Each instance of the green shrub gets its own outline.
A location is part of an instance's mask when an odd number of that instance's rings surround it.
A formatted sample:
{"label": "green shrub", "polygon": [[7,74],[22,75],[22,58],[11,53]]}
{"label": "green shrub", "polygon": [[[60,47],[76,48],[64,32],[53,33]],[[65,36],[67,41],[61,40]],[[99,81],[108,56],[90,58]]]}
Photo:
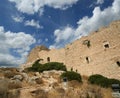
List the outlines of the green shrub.
{"label": "green shrub", "polygon": [[36,70],[38,69],[41,64],[39,63],[40,59],[39,59],[37,60],[36,60],[32,66],[33,69]]}
{"label": "green shrub", "polygon": [[95,74],[97,75],[91,75],[88,80],[91,84],[95,84],[100,86],[103,87],[111,87],[112,84],[117,84],[115,83],[120,84],[120,81],[116,79],[109,79],[101,75]]}
{"label": "green shrub", "polygon": [[51,62],[43,64],[40,64],[38,59],[32,66],[32,67],[27,68],[28,71],[36,71],[41,72],[51,70],[61,70],[66,71],[67,70],[65,65],[62,63],[55,62]]}
{"label": "green shrub", "polygon": [[65,71],[66,71],[66,66],[62,63],[55,62],[52,62],[44,64],[44,66],[48,66],[50,69],[61,70],[61,69]]}
{"label": "green shrub", "polygon": [[97,75],[93,75],[89,77],[88,81],[92,84],[96,84],[103,87],[108,87],[108,85],[109,87],[108,80],[105,76],[104,78],[102,75],[95,74]]}
{"label": "green shrub", "polygon": [[40,66],[39,67],[38,71],[41,72],[51,70],[61,70],[66,71],[66,67],[63,63],[53,62],[48,62],[50,63],[46,63]]}
{"label": "green shrub", "polygon": [[37,60],[36,60],[32,66],[33,67],[29,67],[24,70],[29,71],[34,71],[34,72],[38,71],[39,67],[43,65],[39,63],[40,59],[39,59]]}
{"label": "green shrub", "polygon": [[84,40],[83,45],[85,45],[89,48],[91,45],[91,44],[90,40]]}
{"label": "green shrub", "polygon": [[119,84],[120,86],[120,81],[116,79],[109,79],[109,83],[111,87],[112,84]]}
{"label": "green shrub", "polygon": [[74,80],[78,80],[76,81],[82,82],[82,79],[80,74],[73,71],[66,71],[68,72],[64,72],[61,76],[61,78],[65,78],[65,76],[68,80],[69,81]]}

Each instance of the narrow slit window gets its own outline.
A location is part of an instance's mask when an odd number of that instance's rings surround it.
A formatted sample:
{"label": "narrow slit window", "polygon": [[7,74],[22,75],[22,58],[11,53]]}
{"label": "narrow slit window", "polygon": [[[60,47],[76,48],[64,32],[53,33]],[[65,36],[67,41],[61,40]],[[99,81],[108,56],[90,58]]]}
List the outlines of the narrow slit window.
{"label": "narrow slit window", "polygon": [[86,62],[89,63],[89,57],[86,57]]}

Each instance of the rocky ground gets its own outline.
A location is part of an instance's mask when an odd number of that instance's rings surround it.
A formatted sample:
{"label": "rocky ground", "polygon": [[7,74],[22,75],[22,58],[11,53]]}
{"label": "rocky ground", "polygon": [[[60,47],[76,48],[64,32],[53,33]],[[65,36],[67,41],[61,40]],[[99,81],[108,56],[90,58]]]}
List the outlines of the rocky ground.
{"label": "rocky ground", "polygon": [[111,93],[111,89],[107,88],[109,89],[102,88],[94,85],[90,85],[87,81],[88,78],[86,76],[82,76],[83,82],[84,83],[80,83],[76,81],[72,81],[65,83],[60,79],[60,76],[63,71],[54,71],[56,70],[48,71],[44,71],[43,73],[35,72],[31,72],[21,71],[20,69],[14,68],[1,68],[0,71],[0,98],[112,98]]}

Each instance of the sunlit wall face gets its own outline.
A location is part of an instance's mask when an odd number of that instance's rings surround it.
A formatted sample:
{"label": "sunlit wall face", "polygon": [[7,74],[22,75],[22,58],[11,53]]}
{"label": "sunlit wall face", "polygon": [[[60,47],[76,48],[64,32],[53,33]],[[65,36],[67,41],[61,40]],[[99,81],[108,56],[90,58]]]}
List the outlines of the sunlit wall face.
{"label": "sunlit wall face", "polygon": [[111,22],[115,20],[119,20],[120,18],[120,0],[2,0],[0,4],[0,66],[15,66],[23,64],[26,60],[28,54],[31,49],[38,45],[44,45],[48,47],[49,48],[59,48],[63,47],[67,44],[86,35],[88,35],[90,32],[95,31],[99,28],[107,25]]}

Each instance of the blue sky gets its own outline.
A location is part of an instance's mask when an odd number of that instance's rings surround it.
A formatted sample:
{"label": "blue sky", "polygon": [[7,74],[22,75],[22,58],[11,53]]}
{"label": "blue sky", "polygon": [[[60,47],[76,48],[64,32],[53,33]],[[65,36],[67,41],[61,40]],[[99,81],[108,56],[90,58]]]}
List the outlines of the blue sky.
{"label": "blue sky", "polygon": [[29,52],[32,48],[38,45],[44,45],[48,47],[49,48],[59,48],[63,47],[67,44],[77,39],[87,35],[91,32],[96,30],[101,27],[107,25],[111,22],[120,19],[120,0],[2,0],[0,4],[0,66],[16,66],[21,64],[24,63]]}

